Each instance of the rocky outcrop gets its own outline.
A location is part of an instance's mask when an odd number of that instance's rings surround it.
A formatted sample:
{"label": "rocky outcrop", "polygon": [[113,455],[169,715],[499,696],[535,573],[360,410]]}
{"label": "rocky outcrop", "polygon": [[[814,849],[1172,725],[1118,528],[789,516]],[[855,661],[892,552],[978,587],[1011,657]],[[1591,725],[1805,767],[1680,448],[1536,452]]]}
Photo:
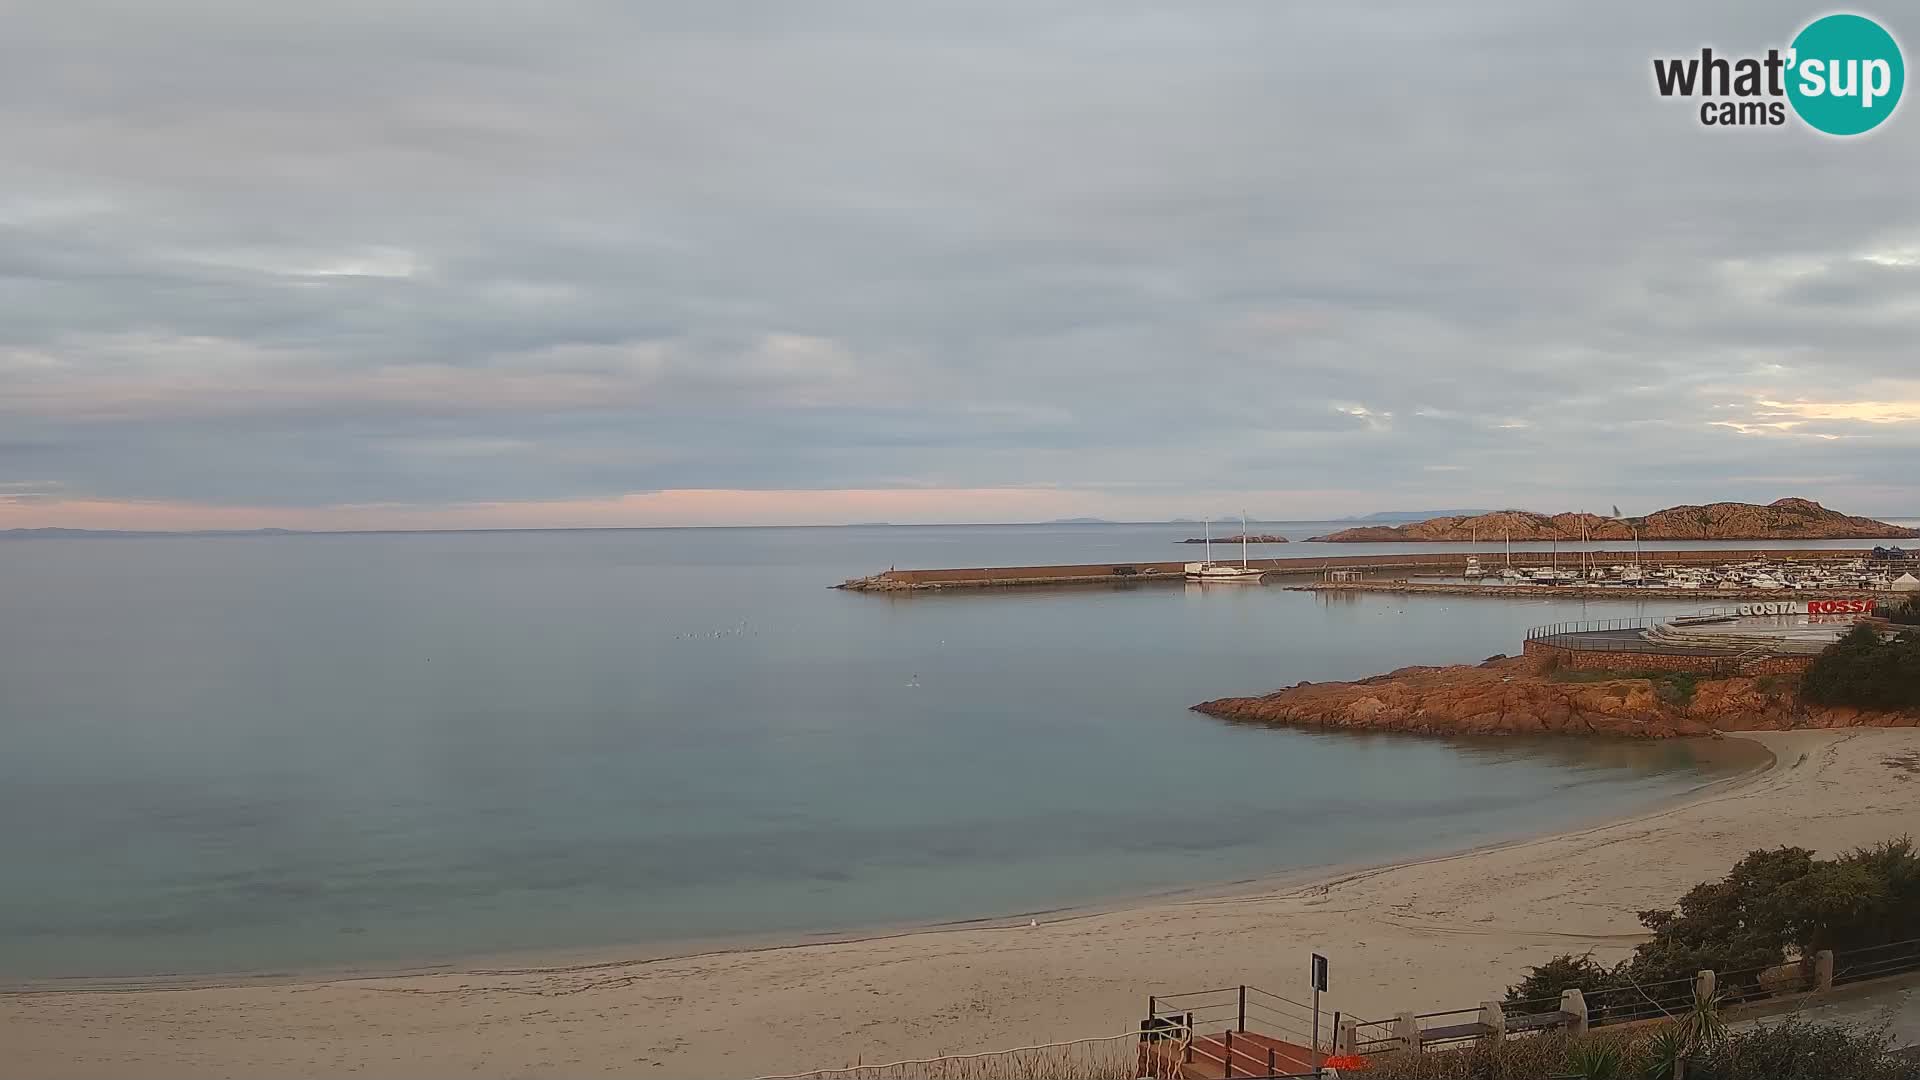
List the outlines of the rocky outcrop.
{"label": "rocky outcrop", "polygon": [[[1289,543],[1288,539],[1284,536],[1276,534],[1250,534],[1245,536],[1237,535],[1219,538],[1214,538],[1210,541],[1217,544],[1238,544],[1244,539],[1246,543],[1258,544]],[[1188,538],[1180,542],[1187,544],[1201,544],[1209,542],[1206,537],[1200,538]]]}
{"label": "rocky outcrop", "polygon": [[1632,540],[1636,534],[1640,540],[1880,539],[1920,537],[1919,530],[1828,510],[1810,499],[1784,498],[1767,505],[1726,502],[1699,506],[1676,506],[1641,517],[1615,519],[1587,513],[1565,513],[1551,516],[1528,511],[1508,510],[1468,517],[1440,517],[1399,526],[1366,526],[1339,531],[1312,540],[1330,542],[1405,542],[1530,540]]}
{"label": "rocky outcrop", "polygon": [[1407,732],[1438,735],[1569,734],[1658,739],[1735,731],[1866,726],[1920,726],[1920,714],[1862,712],[1851,708],[1807,708],[1797,703],[1793,681],[1776,677],[1687,680],[1686,692],[1676,680],[1625,677],[1594,679],[1584,671],[1576,681],[1562,681],[1536,659],[1496,658],[1478,665],[1406,668],[1354,682],[1302,683],[1263,696],[1212,700],[1192,707],[1197,711],[1229,721],[1304,728]]}

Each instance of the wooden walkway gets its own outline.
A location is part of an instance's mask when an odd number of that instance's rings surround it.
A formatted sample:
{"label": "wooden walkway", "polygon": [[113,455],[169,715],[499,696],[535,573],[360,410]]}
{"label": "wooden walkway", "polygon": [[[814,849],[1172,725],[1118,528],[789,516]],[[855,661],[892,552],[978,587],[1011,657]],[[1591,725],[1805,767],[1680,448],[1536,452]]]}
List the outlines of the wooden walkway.
{"label": "wooden walkway", "polygon": [[1235,1030],[1213,1035],[1196,1035],[1190,1044],[1173,1039],[1144,1045],[1142,1050],[1155,1059],[1141,1064],[1145,1075],[1191,1080],[1218,1080],[1230,1077],[1239,1079],[1312,1075],[1315,1065],[1312,1051],[1306,1047],[1256,1032]]}

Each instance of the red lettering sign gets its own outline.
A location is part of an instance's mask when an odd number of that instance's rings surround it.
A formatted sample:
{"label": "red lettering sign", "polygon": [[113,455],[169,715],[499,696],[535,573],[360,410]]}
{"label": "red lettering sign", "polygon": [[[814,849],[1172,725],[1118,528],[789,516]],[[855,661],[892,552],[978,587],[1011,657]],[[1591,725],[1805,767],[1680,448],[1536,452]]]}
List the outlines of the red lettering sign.
{"label": "red lettering sign", "polygon": [[1870,613],[1873,606],[1871,600],[1853,599],[1841,599],[1837,600],[1814,600],[1807,603],[1808,614],[1859,614]]}

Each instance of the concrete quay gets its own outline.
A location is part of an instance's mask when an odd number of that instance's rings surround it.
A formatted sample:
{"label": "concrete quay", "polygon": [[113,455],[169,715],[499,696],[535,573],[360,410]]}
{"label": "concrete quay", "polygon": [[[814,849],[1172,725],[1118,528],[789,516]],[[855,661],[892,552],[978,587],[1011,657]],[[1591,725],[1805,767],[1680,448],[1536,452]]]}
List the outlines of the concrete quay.
{"label": "concrete quay", "polygon": [[[834,585],[842,590],[879,592],[1043,586],[1141,585],[1183,580],[1184,560],[910,570],[893,569]],[[1492,561],[1494,552],[1475,550],[1439,552],[1250,559],[1247,564],[1280,575],[1314,575],[1335,569],[1368,572],[1416,571],[1441,576],[1463,572],[1469,556]],[[1864,549],[1685,549],[1642,553],[1642,561],[1649,565],[1698,565],[1766,559],[1777,561],[1848,561],[1867,557],[1870,552]],[[1462,590],[1489,593],[1502,588],[1542,595],[1549,588],[1568,593],[1590,586],[1462,586]],[[1555,559],[1552,549],[1514,550],[1511,561],[1520,565],[1546,565]],[[1635,561],[1631,549],[1590,551],[1587,559],[1606,565]],[[1673,590],[1685,596],[1723,595],[1726,590]],[[1557,556],[1564,566],[1579,558],[1578,552],[1560,551]],[[1655,595],[1654,589],[1634,588],[1632,595]],[[1370,585],[1374,582],[1339,582],[1343,585]],[[1228,558],[1219,561],[1237,564],[1238,559]],[[1505,562],[1504,550],[1496,557]]]}

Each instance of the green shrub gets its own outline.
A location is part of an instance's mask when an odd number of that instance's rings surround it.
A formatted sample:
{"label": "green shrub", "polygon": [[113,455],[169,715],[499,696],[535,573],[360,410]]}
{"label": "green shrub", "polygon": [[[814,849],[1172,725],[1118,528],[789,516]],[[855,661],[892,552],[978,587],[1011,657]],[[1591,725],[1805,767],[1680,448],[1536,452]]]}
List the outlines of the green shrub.
{"label": "green shrub", "polygon": [[1920,631],[1904,631],[1891,640],[1884,640],[1874,628],[1860,624],[1816,657],[1801,680],[1802,699],[1812,703],[1889,710],[1920,708]]}
{"label": "green shrub", "polygon": [[1530,969],[1527,975],[1518,983],[1509,987],[1504,1001],[1521,1006],[1512,1011],[1522,1013],[1543,1013],[1557,1011],[1561,994],[1568,989],[1580,989],[1584,994],[1591,995],[1616,985],[1612,971],[1592,958],[1592,953],[1581,955],[1562,955]]}
{"label": "green shrub", "polygon": [[1656,697],[1669,704],[1684,707],[1692,701],[1697,688],[1698,677],[1695,673],[1659,670],[1613,669],[1561,669],[1548,670],[1548,681],[1574,683],[1644,680],[1651,683]]}
{"label": "green shrub", "polygon": [[[1920,854],[1910,839],[1903,838],[1822,860],[1806,849],[1788,847],[1750,852],[1722,880],[1695,885],[1673,908],[1638,912],[1640,921],[1654,935],[1612,970],[1587,955],[1562,955],[1535,967],[1506,993],[1510,1003],[1557,997],[1564,989],[1580,988],[1595,1019],[1647,1012],[1650,986],[1689,980],[1703,968],[1717,971],[1724,991],[1757,990],[1757,971],[1826,949],[1842,952],[1920,939]],[[1668,988],[1652,995],[1664,1005],[1687,990]],[[1551,1011],[1551,1004],[1526,1005],[1523,1011]]]}
{"label": "green shrub", "polygon": [[1890,1044],[1884,1032],[1861,1030],[1842,1025],[1814,1024],[1793,1017],[1732,1035],[1710,1064],[1713,1080],[1913,1080],[1920,1075],[1920,1065],[1890,1052]]}
{"label": "green shrub", "polygon": [[1707,1041],[1691,1040],[1681,1023],[1663,1024],[1650,1030],[1595,1033],[1577,1040],[1556,1034],[1482,1043],[1459,1049],[1418,1054],[1385,1054],[1359,1075],[1371,1080],[1538,1080],[1568,1075],[1587,1080],[1662,1080],[1673,1075],[1673,1062],[1685,1057],[1687,1080],[1917,1080],[1920,1066],[1891,1052],[1884,1033],[1790,1019]]}
{"label": "green shrub", "polygon": [[1576,1041],[1569,1049],[1567,1056],[1568,1071],[1582,1080],[1622,1080],[1627,1074],[1627,1048],[1617,1041],[1594,1039]]}

